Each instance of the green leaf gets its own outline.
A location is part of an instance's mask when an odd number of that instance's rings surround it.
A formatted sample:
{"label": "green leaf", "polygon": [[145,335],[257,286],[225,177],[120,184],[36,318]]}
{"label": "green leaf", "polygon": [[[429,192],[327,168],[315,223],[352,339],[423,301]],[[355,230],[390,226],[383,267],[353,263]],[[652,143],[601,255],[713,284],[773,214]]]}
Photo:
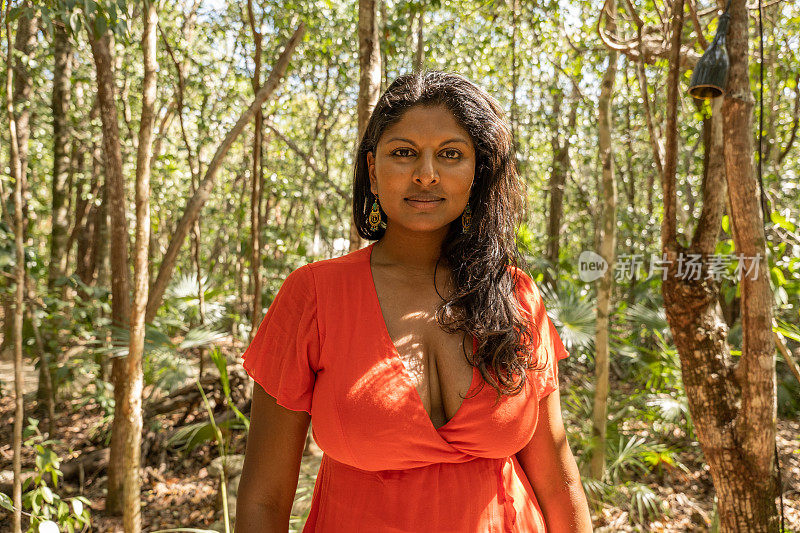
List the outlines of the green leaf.
{"label": "green leaf", "polygon": [[771,221],[775,224],[786,230],[790,232],[794,232],[796,228],[794,224],[789,221],[782,215],[776,211],[772,211],[770,214]]}
{"label": "green leaf", "polygon": [[784,286],[786,283],[786,279],[781,269],[777,267],[771,267],[772,280],[774,285],[780,287]]}
{"label": "green leaf", "polygon": [[57,516],[60,523],[65,517],[67,517],[69,513],[69,506],[64,501],[60,501],[58,504]]}
{"label": "green leaf", "polygon": [[73,11],[69,17],[69,26],[73,33],[73,34],[77,34],[80,32],[82,25],[81,18],[78,11]]}
{"label": "green leaf", "polygon": [[52,504],[54,499],[52,491],[49,487],[45,486],[41,487],[43,499],[49,504]]}
{"label": "green leaf", "polygon": [[4,493],[0,492],[0,507],[10,511],[13,511],[13,505],[12,501],[9,497],[9,496]]}
{"label": "green leaf", "polygon": [[230,395],[230,385],[227,370],[227,363],[225,357],[216,346],[210,353],[211,357],[220,374],[220,378],[224,394],[227,399]]}

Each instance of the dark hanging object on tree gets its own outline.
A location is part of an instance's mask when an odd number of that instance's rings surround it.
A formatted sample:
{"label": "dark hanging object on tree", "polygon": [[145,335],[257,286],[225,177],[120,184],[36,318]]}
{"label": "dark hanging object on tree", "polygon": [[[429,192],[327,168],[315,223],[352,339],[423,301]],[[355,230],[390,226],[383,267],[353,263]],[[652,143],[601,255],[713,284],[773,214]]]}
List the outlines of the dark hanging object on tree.
{"label": "dark hanging object on tree", "polygon": [[722,96],[725,90],[729,66],[729,59],[726,47],[726,38],[730,18],[728,11],[730,4],[729,0],[724,12],[720,17],[717,32],[714,39],[694,68],[691,78],[688,93],[696,99],[707,99]]}

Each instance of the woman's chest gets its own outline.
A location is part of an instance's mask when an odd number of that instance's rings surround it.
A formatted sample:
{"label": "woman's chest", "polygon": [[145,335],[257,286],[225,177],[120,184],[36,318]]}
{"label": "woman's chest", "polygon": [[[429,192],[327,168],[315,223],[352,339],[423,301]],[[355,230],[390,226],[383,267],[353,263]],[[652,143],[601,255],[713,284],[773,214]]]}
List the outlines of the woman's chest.
{"label": "woman's chest", "polygon": [[[506,457],[515,453],[529,441],[535,428],[538,411],[535,389],[530,384],[517,396],[504,396],[496,403],[496,393],[467,362],[459,340],[434,335],[413,341],[407,330],[392,326],[403,324],[402,317],[386,314],[390,329],[386,327],[376,305],[360,285],[354,284],[348,292],[348,298],[357,303],[337,312],[335,306],[321,305],[318,318],[321,344],[320,364],[313,394],[312,413],[315,438],[322,449],[338,459],[363,469],[376,470],[407,468],[435,462],[458,462],[471,456]],[[420,379],[430,387],[439,386],[439,392],[431,390],[431,397],[439,396],[446,421],[440,425],[430,416],[425,400],[425,390],[419,391]],[[415,362],[428,365],[414,371]],[[472,339],[464,348],[475,349]],[[418,332],[419,323],[409,327]],[[405,320],[423,320],[419,316]]]}
{"label": "woman's chest", "polygon": [[423,407],[435,428],[442,427],[456,415],[474,381],[474,368],[470,363],[474,349],[472,337],[461,331],[448,332],[441,328],[436,317],[436,312],[441,300],[438,294],[418,290],[415,295],[407,291],[384,291],[376,310],[374,328],[377,335],[385,337],[389,357],[397,359],[401,364],[399,378],[415,389]]}

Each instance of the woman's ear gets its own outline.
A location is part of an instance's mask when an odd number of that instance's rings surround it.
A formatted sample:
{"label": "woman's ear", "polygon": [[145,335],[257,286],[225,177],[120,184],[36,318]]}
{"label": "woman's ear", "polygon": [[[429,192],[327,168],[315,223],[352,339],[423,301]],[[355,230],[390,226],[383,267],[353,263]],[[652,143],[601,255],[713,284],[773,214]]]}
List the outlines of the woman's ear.
{"label": "woman's ear", "polygon": [[367,165],[368,175],[370,183],[370,191],[375,195],[376,189],[375,164],[375,160],[373,152],[369,151],[367,154]]}

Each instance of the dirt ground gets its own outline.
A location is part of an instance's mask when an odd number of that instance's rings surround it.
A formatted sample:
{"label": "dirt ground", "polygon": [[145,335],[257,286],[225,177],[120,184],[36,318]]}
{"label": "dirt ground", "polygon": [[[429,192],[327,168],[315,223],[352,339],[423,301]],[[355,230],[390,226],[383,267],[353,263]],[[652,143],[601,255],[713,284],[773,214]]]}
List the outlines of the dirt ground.
{"label": "dirt ground", "polygon": [[[208,528],[221,517],[218,501],[218,478],[209,475],[207,468],[217,453],[217,448],[205,443],[189,454],[174,450],[156,449],[149,453],[143,470],[142,489],[144,531],[149,532],[178,527]],[[607,532],[643,531],[670,532],[708,531],[713,505],[713,489],[707,468],[697,462],[690,451],[680,458],[690,469],[689,473],[667,473],[644,480],[669,505],[668,514],[644,528],[633,526],[627,512],[608,504],[593,512],[596,531]],[[102,412],[94,403],[81,408],[79,398],[58,404],[57,435],[61,442],[54,449],[64,461],[104,446],[98,440],[96,428],[101,424]],[[784,509],[787,531],[800,532],[800,421],[780,421],[778,440],[784,485]],[[61,484],[55,492],[64,497],[82,494],[91,501],[92,525],[90,532],[122,532],[121,519],[105,516],[105,477],[103,472],[84,478],[83,483]],[[1,376],[0,398],[0,471],[10,471],[12,467],[13,392],[6,377]],[[290,531],[300,531],[309,506],[320,459],[319,452],[304,456]],[[178,414],[157,417],[149,429],[150,435],[171,432],[182,415]],[[34,456],[31,448],[23,451],[23,470],[33,469]],[[244,453],[244,437],[236,434],[232,441],[232,453]],[[10,515],[0,508],[0,532],[9,531]],[[25,406],[35,407],[33,389],[28,389]],[[190,415],[183,423],[191,423],[199,411]]]}

